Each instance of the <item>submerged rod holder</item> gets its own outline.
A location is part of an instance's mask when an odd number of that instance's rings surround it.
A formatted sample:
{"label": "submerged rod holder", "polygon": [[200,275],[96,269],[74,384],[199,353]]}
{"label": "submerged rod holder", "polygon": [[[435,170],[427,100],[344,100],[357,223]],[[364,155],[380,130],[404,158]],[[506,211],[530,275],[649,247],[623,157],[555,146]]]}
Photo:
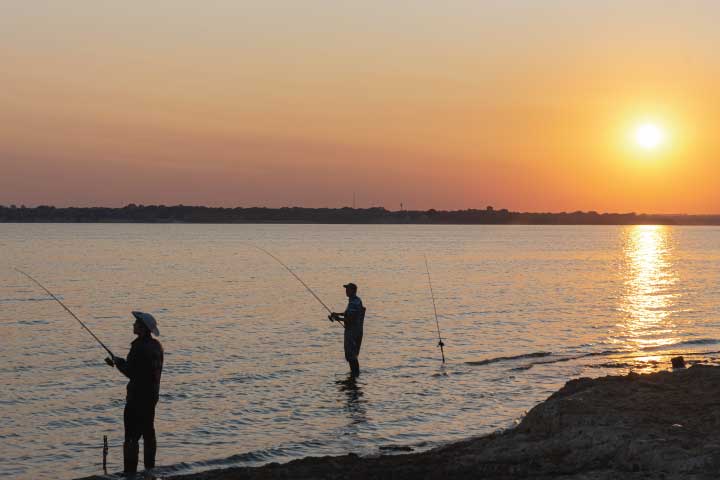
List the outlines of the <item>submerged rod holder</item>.
{"label": "submerged rod holder", "polygon": [[424,257],[429,285],[433,306],[436,323],[439,342],[438,345],[441,350],[442,362],[445,363],[444,350],[444,344],[442,340],[440,330],[439,323],[434,295],[431,280],[427,257],[424,253]]}
{"label": "submerged rod holder", "polygon": [[102,449],[103,456],[103,463],[102,461],[104,474],[107,475],[107,459],[109,447],[108,446],[107,435],[103,435],[103,451]]}
{"label": "submerged rod holder", "polygon": [[27,273],[17,268],[13,268],[18,272],[24,275],[41,288],[64,308],[73,318],[77,320],[84,329],[99,343],[101,347],[105,349],[112,358],[114,357],[113,353],[110,350],[75,314],[59,299],[50,291],[39,282]]}

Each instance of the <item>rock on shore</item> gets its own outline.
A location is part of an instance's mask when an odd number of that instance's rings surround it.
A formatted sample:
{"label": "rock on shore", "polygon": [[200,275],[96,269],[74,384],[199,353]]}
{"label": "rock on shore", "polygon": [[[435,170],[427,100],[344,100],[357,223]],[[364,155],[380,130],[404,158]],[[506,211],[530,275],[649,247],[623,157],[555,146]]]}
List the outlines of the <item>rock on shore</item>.
{"label": "rock on shore", "polygon": [[611,376],[595,379],[583,378],[570,381],[564,387],[531,410],[517,427],[511,430],[452,444],[422,453],[362,459],[354,455],[302,459],[283,464],[272,464],[255,468],[236,468],[172,477],[179,480],[292,479],[363,479],[367,478],[408,479],[474,478],[487,479],[561,479],[574,480],[597,479],[606,480],[629,479],[720,479],[720,367],[696,365],[686,370],[639,375]]}

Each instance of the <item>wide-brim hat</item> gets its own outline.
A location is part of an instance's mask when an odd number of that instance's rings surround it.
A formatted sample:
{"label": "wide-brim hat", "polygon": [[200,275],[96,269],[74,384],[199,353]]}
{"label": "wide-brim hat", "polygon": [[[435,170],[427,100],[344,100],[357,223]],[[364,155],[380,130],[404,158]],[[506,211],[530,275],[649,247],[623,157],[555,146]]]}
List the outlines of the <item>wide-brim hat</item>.
{"label": "wide-brim hat", "polygon": [[142,321],[145,325],[154,335],[158,336],[160,335],[156,320],[151,314],[137,311],[132,311],[132,315],[138,320]]}

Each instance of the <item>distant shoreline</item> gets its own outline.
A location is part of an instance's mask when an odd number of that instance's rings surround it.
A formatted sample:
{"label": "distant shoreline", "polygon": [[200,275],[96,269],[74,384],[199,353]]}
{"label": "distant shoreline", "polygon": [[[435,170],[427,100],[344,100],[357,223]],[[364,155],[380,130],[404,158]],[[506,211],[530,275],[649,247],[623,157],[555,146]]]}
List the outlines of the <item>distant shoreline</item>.
{"label": "distant shoreline", "polygon": [[344,208],[312,208],[294,207],[272,208],[256,207],[244,208],[240,207],[232,208],[192,206],[137,205],[131,204],[121,208],[95,207],[84,208],[72,207],[60,208],[49,206],[28,207],[0,206],[0,223],[161,223],[216,224],[379,224],[466,225],[662,225],[715,226],[720,225],[720,215],[648,214],[624,213],[572,212],[546,213],[515,212],[504,209],[496,210],[491,207],[481,210],[475,209],[448,211],[430,209],[425,211],[415,210],[391,211],[381,207],[362,209]]}

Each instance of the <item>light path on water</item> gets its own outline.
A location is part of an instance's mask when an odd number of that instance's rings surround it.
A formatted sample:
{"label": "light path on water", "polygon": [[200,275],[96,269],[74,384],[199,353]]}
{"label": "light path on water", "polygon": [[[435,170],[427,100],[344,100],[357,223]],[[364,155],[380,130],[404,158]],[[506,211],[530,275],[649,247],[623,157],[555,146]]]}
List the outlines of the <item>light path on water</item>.
{"label": "light path on water", "polygon": [[[57,303],[11,267],[30,273],[61,299],[115,354],[126,355],[132,337],[131,309],[155,313],[167,353],[157,420],[159,464],[174,472],[281,461],[310,455],[375,454],[383,447],[410,446],[421,449],[510,426],[526,411],[572,378],[665,368],[672,353],[714,358],[718,352],[720,229],[700,227],[603,227],[296,225],[142,225],[0,224],[0,303],[0,383],[0,476],[34,479],[68,478],[101,473],[102,435],[110,437],[110,471],[121,471],[122,414],[125,379],[104,364],[102,349]],[[323,307],[275,261],[243,243],[257,244],[281,258],[332,310],[341,311],[347,302],[341,284],[354,281],[368,310],[360,360],[363,373],[355,386],[347,381],[341,329],[332,326]],[[443,368],[423,254],[427,254],[447,362]]]}

